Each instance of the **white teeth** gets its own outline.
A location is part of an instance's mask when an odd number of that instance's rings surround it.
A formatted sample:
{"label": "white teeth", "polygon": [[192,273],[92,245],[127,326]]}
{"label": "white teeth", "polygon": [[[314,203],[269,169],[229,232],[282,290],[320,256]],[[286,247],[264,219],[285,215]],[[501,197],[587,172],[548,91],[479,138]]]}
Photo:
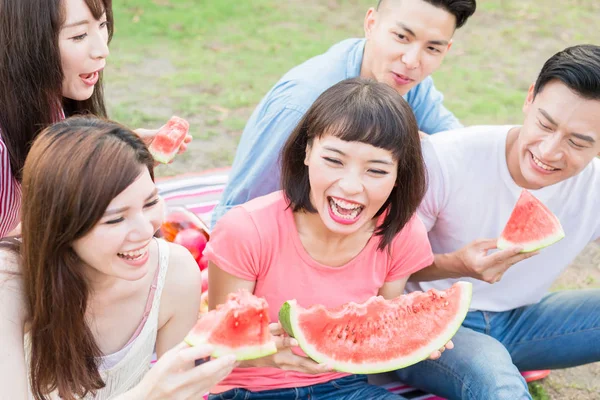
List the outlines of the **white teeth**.
{"label": "white teeth", "polygon": [[352,210],[357,209],[362,207],[361,205],[354,203],[350,203],[340,199],[335,199],[331,198],[331,199],[336,205],[340,207],[348,210]]}
{"label": "white teeth", "polygon": [[[344,219],[351,220],[357,217],[360,212],[361,212],[363,207],[341,201],[338,201],[343,204],[347,204],[351,206],[351,208],[344,207],[340,206],[336,200],[330,199],[330,205],[331,209],[336,216]],[[339,208],[342,208],[346,210],[353,210],[348,214],[344,214],[340,213]]]}
{"label": "white teeth", "polygon": [[543,163],[532,154],[532,158],[535,164],[541,168],[548,171],[553,171],[557,169],[555,168],[553,168]]}
{"label": "white teeth", "polygon": [[143,248],[138,250],[119,253],[118,252],[118,256],[132,260],[136,260],[141,258],[146,255],[146,254],[148,250],[148,245]]}

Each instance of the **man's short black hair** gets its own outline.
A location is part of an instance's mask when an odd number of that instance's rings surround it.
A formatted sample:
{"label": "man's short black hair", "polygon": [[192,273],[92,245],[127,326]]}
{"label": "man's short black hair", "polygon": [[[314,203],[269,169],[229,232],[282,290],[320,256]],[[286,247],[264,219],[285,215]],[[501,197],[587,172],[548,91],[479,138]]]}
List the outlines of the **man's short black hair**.
{"label": "man's short black hair", "polygon": [[545,85],[551,81],[556,80],[561,82],[583,98],[594,100],[600,100],[600,46],[588,44],[583,44],[566,48],[554,55],[546,61],[541,70],[534,86],[534,97],[541,92]]}
{"label": "man's short black hair", "polygon": [[[456,20],[456,27],[457,29],[463,26],[467,21],[469,17],[473,15],[476,9],[476,0],[422,0],[433,5],[434,6],[445,10],[454,16]],[[377,6],[378,10],[380,6],[384,1],[390,1],[388,0],[379,0]]]}

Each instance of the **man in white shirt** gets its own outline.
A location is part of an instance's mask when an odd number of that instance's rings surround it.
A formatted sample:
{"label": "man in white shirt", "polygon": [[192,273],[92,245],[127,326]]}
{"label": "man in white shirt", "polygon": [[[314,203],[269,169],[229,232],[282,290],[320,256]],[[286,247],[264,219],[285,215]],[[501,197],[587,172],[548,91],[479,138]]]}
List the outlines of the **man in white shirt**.
{"label": "man in white shirt", "polygon": [[[563,368],[600,361],[600,289],[548,293],[551,284],[586,245],[600,237],[600,137],[600,46],[582,45],[568,48],[556,54],[545,63],[536,81],[530,88],[523,109],[526,118],[521,126],[494,126],[474,127],[439,133],[423,140],[423,150],[428,169],[429,189],[418,212],[429,231],[429,237],[436,256],[433,265],[413,275],[408,290],[445,289],[458,279],[473,282],[472,310],[453,340],[456,347],[436,361],[426,361],[396,372],[402,381],[449,399],[531,399],[526,383],[518,371]],[[523,188],[542,201],[560,220],[567,236],[558,243],[534,253],[520,253],[520,248],[497,250],[496,243]]]}

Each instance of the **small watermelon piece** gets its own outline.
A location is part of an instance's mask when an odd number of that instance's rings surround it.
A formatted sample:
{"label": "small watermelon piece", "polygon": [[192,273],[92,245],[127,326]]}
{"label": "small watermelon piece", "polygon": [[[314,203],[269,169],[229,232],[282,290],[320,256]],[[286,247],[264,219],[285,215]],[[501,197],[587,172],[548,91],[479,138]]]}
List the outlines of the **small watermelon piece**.
{"label": "small watermelon piece", "polygon": [[240,291],[229,295],[226,303],[220,305],[214,310],[202,315],[196,324],[184,339],[191,346],[206,344],[211,344],[215,348],[210,356],[219,357],[228,354],[234,354],[237,360],[248,360],[263,357],[275,353],[277,349],[269,330],[269,314],[268,305],[265,299],[257,297],[246,291]]}
{"label": "small watermelon piece", "polygon": [[150,145],[149,150],[155,160],[161,163],[166,164],[173,160],[185,138],[189,130],[189,124],[186,120],[176,116],[172,116],[169,120],[158,132]]}
{"label": "small watermelon piece", "polygon": [[414,292],[388,301],[380,296],[373,297],[361,304],[351,303],[330,309],[318,304],[305,310],[294,300],[287,301],[280,310],[279,317],[282,326],[289,335],[295,337],[303,351],[316,362],[329,364],[338,371],[356,374],[366,374],[390,371],[406,367],[428,358],[430,354],[444,346],[454,335],[462,323],[469,309],[472,292],[472,283],[460,281],[445,291],[430,290],[426,292]]}
{"label": "small watermelon piece", "polygon": [[497,249],[505,249],[516,246],[523,246],[522,252],[532,252],[554,244],[566,236],[558,218],[539,200],[528,191],[523,189],[504,229],[497,242]]}

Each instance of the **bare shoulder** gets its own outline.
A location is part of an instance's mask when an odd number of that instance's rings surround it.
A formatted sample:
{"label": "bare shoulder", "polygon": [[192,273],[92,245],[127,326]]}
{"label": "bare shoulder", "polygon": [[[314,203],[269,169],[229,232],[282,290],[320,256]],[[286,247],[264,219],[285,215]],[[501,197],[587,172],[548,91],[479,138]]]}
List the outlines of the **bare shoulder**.
{"label": "bare shoulder", "polygon": [[166,285],[174,287],[179,290],[190,289],[196,289],[200,288],[201,280],[201,275],[198,265],[189,251],[182,246],[174,243],[168,243],[170,249],[169,256],[169,267],[166,280]]}
{"label": "bare shoulder", "polygon": [[188,250],[181,246],[173,243],[168,243],[169,249],[169,264],[162,296],[161,305],[161,319],[165,322],[179,312],[197,312],[199,307],[201,291],[201,276],[199,268],[195,260]]}
{"label": "bare shoulder", "polygon": [[24,323],[27,314],[26,309],[26,301],[22,278],[20,271],[20,257],[13,251],[6,249],[0,249],[0,305],[1,315],[6,316],[13,321],[18,320]]}

